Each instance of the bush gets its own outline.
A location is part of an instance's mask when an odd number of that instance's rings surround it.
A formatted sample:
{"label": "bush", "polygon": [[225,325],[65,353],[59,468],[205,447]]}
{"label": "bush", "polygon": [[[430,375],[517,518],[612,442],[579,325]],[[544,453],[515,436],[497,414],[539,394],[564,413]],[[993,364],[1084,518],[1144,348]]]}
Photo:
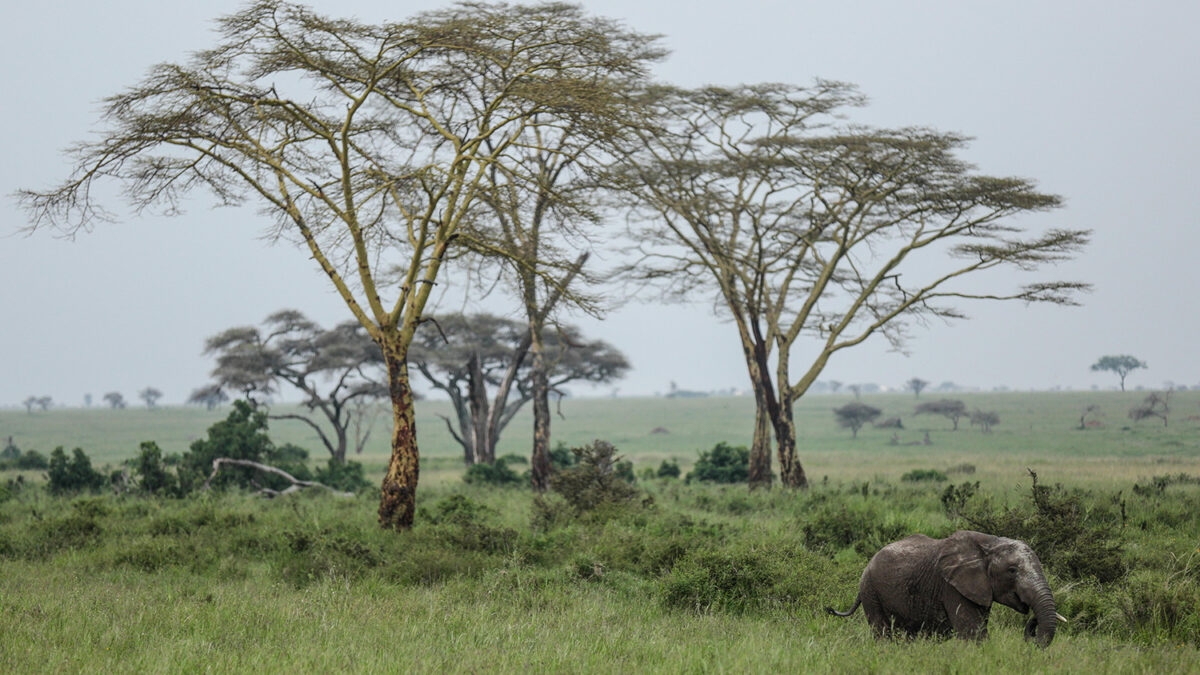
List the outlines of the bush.
{"label": "bush", "polygon": [[731,446],[724,442],[720,442],[709,451],[702,452],[692,472],[689,472],[686,478],[687,483],[693,480],[721,483],[739,483],[747,481],[749,468],[749,450],[743,446]]}
{"label": "bush", "polygon": [[496,459],[495,464],[477,463],[469,466],[463,477],[464,482],[471,484],[506,486],[521,485],[524,481],[521,476],[508,467],[505,458]]}
{"label": "bush", "polygon": [[1032,505],[1017,505],[993,512],[990,503],[977,494],[979,482],[947,487],[941,498],[949,516],[963,519],[974,529],[991,534],[1022,540],[1031,546],[1045,566],[1056,574],[1072,580],[1092,579],[1104,583],[1113,582],[1124,576],[1127,568],[1122,556],[1123,544],[1111,534],[1120,530],[1120,523],[1102,509],[1085,507],[1082,499],[1089,494],[1079,490],[1069,491],[1058,485],[1051,487],[1038,484],[1036,473],[1030,471],[1033,481],[1030,493]]}
{"label": "bush", "polygon": [[0,457],[0,470],[24,470],[31,471],[48,469],[49,465],[47,458],[35,450],[29,450],[22,452],[14,446],[9,446]]}
{"label": "bush", "polygon": [[94,470],[90,460],[81,448],[74,448],[72,458],[68,459],[62,447],[60,446],[52,452],[48,465],[48,487],[52,493],[59,494],[100,489],[106,482],[104,475]]}
{"label": "bush", "polygon": [[869,557],[886,545],[902,538],[911,532],[906,523],[896,522],[889,523],[871,507],[850,508],[844,503],[838,506],[826,505],[821,507],[803,527],[804,544],[810,550],[832,556],[840,550],[851,547],[862,557]]}
{"label": "bush", "polygon": [[641,493],[628,482],[623,473],[633,474],[631,463],[623,471],[614,446],[602,440],[596,440],[590,445],[571,449],[576,458],[576,466],[556,472],[550,479],[550,487],[567,501],[577,514],[594,510],[601,506],[627,504]]}
{"label": "bush", "polygon": [[140,490],[150,494],[172,496],[177,495],[179,487],[177,478],[167,470],[164,464],[161,450],[154,441],[146,441],[140,444],[139,456],[133,462],[133,472],[137,479],[137,485]]}
{"label": "bush", "polygon": [[363,465],[359,462],[349,461],[339,463],[330,458],[326,466],[317,468],[314,480],[334,489],[346,492],[356,492],[370,487],[369,481],[365,478]]}
{"label": "bush", "polygon": [[[286,444],[277,448],[267,434],[267,414],[244,401],[238,400],[227,418],[210,426],[207,438],[195,441],[181,459],[179,478],[182,491],[187,492],[201,487],[212,471],[212,460],[223,457],[253,461],[277,467],[302,480],[312,480],[312,475],[307,466],[308,452],[294,445]],[[212,481],[212,486],[252,488],[256,483],[275,490],[283,490],[291,485],[284,477],[257,471],[250,467],[226,466]]]}
{"label": "bush", "polygon": [[566,444],[560,441],[549,453],[549,457],[552,469],[555,471],[566,469],[576,465],[579,462],[577,457]]}
{"label": "bush", "polygon": [[901,478],[901,481],[912,482],[930,481],[943,482],[948,480],[947,474],[934,469],[915,469],[904,474]]}
{"label": "bush", "polygon": [[656,472],[656,476],[659,478],[679,478],[681,474],[680,466],[673,460],[664,460]]}

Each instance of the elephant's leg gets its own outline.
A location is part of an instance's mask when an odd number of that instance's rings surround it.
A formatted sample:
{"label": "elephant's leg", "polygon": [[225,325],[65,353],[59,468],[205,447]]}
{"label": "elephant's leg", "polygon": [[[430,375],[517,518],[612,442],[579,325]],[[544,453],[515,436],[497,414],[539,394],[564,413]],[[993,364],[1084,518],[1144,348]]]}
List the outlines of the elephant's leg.
{"label": "elephant's leg", "polygon": [[893,621],[891,616],[885,612],[879,598],[873,592],[861,593],[863,610],[876,638],[878,639],[891,638],[893,631]]}
{"label": "elephant's leg", "polygon": [[987,626],[990,614],[990,608],[981,607],[963,598],[949,598],[945,605],[950,626],[955,634],[960,638],[964,639],[981,640],[987,637]]}

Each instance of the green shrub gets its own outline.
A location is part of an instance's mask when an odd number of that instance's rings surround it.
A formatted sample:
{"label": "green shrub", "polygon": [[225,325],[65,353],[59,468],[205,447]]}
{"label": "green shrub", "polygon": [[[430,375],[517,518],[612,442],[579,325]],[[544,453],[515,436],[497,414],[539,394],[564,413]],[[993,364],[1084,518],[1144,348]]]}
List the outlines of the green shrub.
{"label": "green shrub", "polygon": [[693,480],[722,483],[739,483],[744,482],[748,479],[749,465],[749,450],[743,446],[731,446],[724,442],[720,442],[709,451],[701,452],[693,471],[688,473],[686,479],[688,483]]}
{"label": "green shrub", "polygon": [[912,482],[932,481],[943,482],[949,480],[946,474],[935,469],[915,469],[906,473],[901,477],[901,481]]}
{"label": "green shrub", "polygon": [[35,450],[30,449],[25,451],[12,461],[11,467],[20,470],[45,470],[49,468],[49,463],[46,457]]}
{"label": "green shrub", "polygon": [[549,453],[549,457],[552,469],[557,471],[569,468],[578,464],[578,458],[566,444],[560,441],[555,446]]}
{"label": "green shrub", "polygon": [[[223,457],[253,461],[280,468],[301,480],[312,480],[312,474],[307,465],[308,451],[291,444],[276,447],[267,434],[268,424],[267,414],[245,401],[238,400],[226,419],[214,424],[208,429],[207,438],[196,440],[180,459],[179,480],[182,492],[188,492],[200,488],[211,474],[213,459]],[[257,484],[276,490],[283,490],[291,485],[284,477],[258,471],[250,467],[225,466],[210,484],[218,488],[235,486],[248,489]]]}
{"label": "green shrub", "polygon": [[138,457],[133,462],[133,472],[137,479],[137,486],[141,491],[151,494],[169,496],[178,495],[179,489],[177,478],[167,470],[164,464],[161,450],[154,441],[146,441],[141,443]]}
{"label": "green shrub", "polygon": [[673,460],[663,460],[656,473],[657,478],[679,478],[681,474],[681,470],[678,464]]}
{"label": "green shrub", "polygon": [[62,447],[60,446],[52,452],[48,466],[48,487],[53,494],[73,493],[88,490],[98,490],[105,484],[106,480],[105,476],[93,469],[90,459],[81,448],[75,448],[72,453],[72,457],[68,459]]}
{"label": "green shrub", "polygon": [[464,482],[471,484],[507,486],[513,486],[520,485],[526,482],[521,476],[508,467],[505,459],[497,459],[494,464],[479,463],[473,464],[468,467],[463,477]]}
{"label": "green shrub", "polygon": [[517,464],[526,465],[530,462],[525,456],[515,453],[509,453],[497,458],[497,461],[503,461],[509,465],[515,465]]}
{"label": "green shrub", "polygon": [[[1123,544],[1112,534],[1120,530],[1119,518],[1100,508],[1091,494],[1080,490],[1068,491],[1060,485],[1051,487],[1038,484],[1037,475],[1031,471],[1030,504],[1019,504],[994,511],[989,502],[977,495],[978,483],[948,486],[941,499],[949,516],[963,520],[974,530],[1025,541],[1038,555],[1043,564],[1054,573],[1073,580],[1093,579],[1105,583],[1117,580],[1127,572],[1127,566],[1122,556]],[[1088,498],[1092,505],[1085,505],[1084,498]]]}
{"label": "green shrub", "polygon": [[845,502],[835,505],[829,503],[818,508],[802,528],[804,545],[810,550],[832,555],[843,549],[851,547],[861,556],[870,557],[881,548],[910,534],[912,529],[904,522],[889,522],[872,506],[853,505],[857,508],[851,508]]}
{"label": "green shrub", "polygon": [[314,480],[337,490],[348,492],[356,492],[371,487],[370,482],[365,478],[363,464],[353,461],[337,462],[331,457],[326,466],[316,468]]}
{"label": "green shrub", "polygon": [[[567,501],[577,514],[594,510],[603,506],[626,504],[638,497],[640,492],[629,483],[619,468],[620,460],[613,445],[601,440],[596,440],[590,445],[571,449],[577,460],[576,466],[558,471],[551,476],[550,487]],[[631,464],[627,472],[632,472]]]}

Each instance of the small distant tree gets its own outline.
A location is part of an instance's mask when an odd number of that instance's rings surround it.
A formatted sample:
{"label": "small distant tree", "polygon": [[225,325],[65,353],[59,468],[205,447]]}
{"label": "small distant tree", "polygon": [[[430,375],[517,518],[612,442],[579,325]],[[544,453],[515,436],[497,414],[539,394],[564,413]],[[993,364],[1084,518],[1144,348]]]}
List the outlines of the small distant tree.
{"label": "small distant tree", "polygon": [[219,384],[209,384],[192,391],[188,399],[188,404],[203,405],[210,411],[229,400],[229,396],[227,395]]}
{"label": "small distant tree", "polygon": [[861,384],[852,384],[848,385],[847,389],[851,391],[855,397],[856,400],[860,399],[862,394],[863,388]]}
{"label": "small distant tree", "polygon": [[954,430],[958,430],[958,423],[960,418],[967,415],[967,409],[965,403],[960,400],[946,399],[918,404],[915,410],[915,414],[931,414],[940,415],[952,421]]}
{"label": "small distant tree", "polygon": [[126,407],[126,403],[122,394],[118,392],[108,392],[101,398],[113,409],[123,409]]}
{"label": "small distant tree", "polygon": [[834,380],[829,380],[829,387],[831,392],[837,394],[843,385],[842,381]]}
{"label": "small distant tree", "polygon": [[145,402],[147,408],[152,409],[156,408],[157,400],[162,397],[162,392],[156,388],[152,387],[148,387],[139,392],[138,396]]}
{"label": "small distant tree", "polygon": [[23,404],[26,408],[28,414],[32,414],[34,408],[38,402],[38,398],[34,396],[29,396],[23,402]]}
{"label": "small distant tree", "polygon": [[855,401],[833,410],[835,416],[840,427],[851,429],[853,437],[856,438],[858,430],[863,426],[879,417],[882,413],[881,409]]}
{"label": "small distant tree", "polygon": [[993,426],[1001,422],[998,414],[992,411],[987,411],[975,410],[970,417],[970,422],[972,426],[978,425],[984,433],[990,433]]}
{"label": "small distant tree", "polygon": [[1120,379],[1120,389],[1125,392],[1125,380],[1128,374],[1134,370],[1148,368],[1146,363],[1130,355],[1108,355],[1102,357],[1090,367],[1093,372],[1108,371],[1117,374]]}
{"label": "small distant tree", "polygon": [[1163,420],[1164,427],[1168,426],[1170,410],[1170,396],[1172,392],[1169,390],[1161,393],[1153,392],[1146,396],[1142,403],[1130,409],[1129,417],[1135,421],[1139,421],[1153,417]]}
{"label": "small distant tree", "polygon": [[931,383],[918,377],[914,377],[904,383],[905,389],[914,392],[914,397],[919,398],[920,393]]}
{"label": "small distant tree", "polygon": [[86,393],[83,398],[84,398],[85,407],[91,408],[93,402],[93,398],[91,393]]}

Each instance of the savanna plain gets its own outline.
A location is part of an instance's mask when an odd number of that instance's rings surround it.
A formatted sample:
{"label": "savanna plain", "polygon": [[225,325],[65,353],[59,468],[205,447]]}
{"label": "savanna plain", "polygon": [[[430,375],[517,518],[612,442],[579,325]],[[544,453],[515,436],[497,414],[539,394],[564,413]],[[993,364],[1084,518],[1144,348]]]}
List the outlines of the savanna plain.
{"label": "savanna plain", "polygon": [[[914,413],[912,394],[863,395],[863,400],[902,420],[902,429],[865,427],[854,437],[836,424],[831,410],[854,399],[841,395],[808,396],[798,404],[799,454],[811,485],[805,491],[686,480],[698,461],[717,444],[744,445],[752,435],[753,401],[747,398],[567,399],[553,425],[554,442],[579,448],[603,438],[632,464],[635,493],[583,507],[556,492],[538,499],[526,486],[502,487],[465,482],[462,455],[439,417],[451,411],[443,401],[418,402],[418,434],[422,455],[416,526],[399,535],[376,526],[377,489],[346,498],[315,489],[269,500],[237,489],[198,491],[181,498],[146,495],[135,488],[55,495],[45,489],[45,471],[9,470],[0,475],[0,672],[1153,672],[1200,673],[1200,392],[1174,392],[1168,425],[1155,418],[1134,423],[1127,414],[1146,392],[956,393],[970,408],[994,411],[1001,421],[990,430]],[[823,607],[849,608],[864,564],[880,546],[918,531],[940,538],[958,529],[984,529],[1029,541],[1043,561],[1064,623],[1046,650],[1022,640],[1024,617],[997,604],[986,641],[928,640],[876,642],[860,612],[849,619],[827,616]],[[0,442],[11,435],[21,450],[83,449],[101,474],[121,473],[144,441],[154,440],[167,457],[183,452],[231,409],[0,411]],[[388,459],[383,414],[373,440],[356,459],[376,486]],[[302,425],[277,420],[268,430],[272,441],[305,447],[317,465],[320,446]],[[531,419],[519,415],[505,433],[497,454],[528,454]],[[681,477],[659,477],[662,466],[675,462]]]}

